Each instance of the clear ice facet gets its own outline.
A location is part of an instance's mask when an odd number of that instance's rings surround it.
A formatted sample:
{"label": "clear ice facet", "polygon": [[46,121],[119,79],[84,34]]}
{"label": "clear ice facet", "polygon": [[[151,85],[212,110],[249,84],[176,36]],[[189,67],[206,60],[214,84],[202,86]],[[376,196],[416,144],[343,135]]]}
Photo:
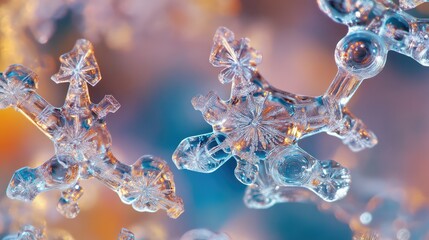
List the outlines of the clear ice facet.
{"label": "clear ice facet", "polygon": [[[375,146],[378,141],[374,133],[359,119],[350,112],[346,105],[364,80],[375,76],[381,72],[386,62],[388,51],[394,51],[412,58],[425,66],[429,66],[429,44],[428,36],[429,22],[406,13],[402,9],[415,7],[425,1],[400,1],[401,7],[390,1],[362,0],[318,0],[319,8],[335,21],[347,25],[349,30],[346,36],[338,42],[335,52],[335,59],[339,70],[330,86],[323,95],[315,97],[297,95],[279,90],[273,87],[261,76],[256,68],[261,59],[260,54],[249,45],[249,40],[244,38],[237,40],[231,31],[223,27],[219,28],[215,35],[210,60],[213,66],[222,68],[219,78],[222,83],[232,83],[231,98],[224,101],[211,91],[207,96],[199,96],[193,99],[194,108],[202,112],[204,118],[213,128],[213,132],[199,136],[223,135],[224,139],[221,146],[230,158],[236,159],[237,165],[235,172],[237,179],[248,186],[244,200],[247,206],[258,208],[266,208],[278,202],[285,202],[306,197],[300,190],[296,195],[286,189],[296,187],[309,189],[326,201],[335,201],[345,196],[350,184],[350,172],[335,161],[321,161],[312,157],[297,146],[298,141],[302,138],[322,132],[338,137],[353,151],[358,151]],[[191,146],[202,146],[205,140],[190,137],[184,140],[176,149],[173,159],[178,167],[208,173],[220,167],[212,156]]]}
{"label": "clear ice facet", "polygon": [[170,170],[163,160],[150,156],[143,156],[132,165],[131,170],[131,174],[125,184],[120,189],[121,199],[126,203],[131,202],[134,209],[141,212],[154,212],[160,209],[165,209],[170,217],[176,218],[184,211],[182,200],[174,195],[175,187],[172,181],[172,174]]}
{"label": "clear ice facet", "polygon": [[38,79],[35,73],[28,69],[22,66],[18,65],[10,65],[6,70],[0,77],[0,109],[9,107],[10,106],[15,106],[23,102],[37,87]]}
{"label": "clear ice facet", "polygon": [[[213,128],[214,132],[186,138],[179,145],[173,155],[173,160],[178,168],[207,173],[213,172],[229,159],[234,158],[237,162],[235,173],[236,178],[248,187],[244,199],[245,204],[252,208],[267,208],[277,203],[311,198],[303,189],[310,190],[325,201],[335,201],[344,197],[350,187],[350,172],[335,161],[323,161],[316,159],[297,146],[297,142],[302,138],[323,132],[333,135],[341,139],[352,150],[356,151],[374,146],[377,142],[375,135],[357,118],[345,106],[359,86],[362,80],[378,73],[384,65],[385,59],[381,57],[386,51],[382,46],[372,42],[375,34],[360,34],[358,39],[354,38],[344,40],[336,49],[344,50],[345,54],[337,53],[337,57],[342,64],[333,82],[324,95],[314,97],[297,95],[279,90],[273,87],[261,76],[256,68],[261,58],[260,54],[249,45],[249,40],[245,39],[236,40],[234,34],[223,26],[215,33],[214,42],[209,61],[216,67],[224,67],[220,79],[222,83],[231,82],[232,86],[230,99],[222,100],[215,93],[211,92],[205,96],[197,96],[192,101],[194,108],[202,112],[204,118]],[[214,148],[210,148],[209,142],[213,143]],[[215,136],[216,141],[209,141]]]}
{"label": "clear ice facet", "polygon": [[23,201],[32,201],[44,188],[44,184],[43,177],[39,174],[37,170],[26,167],[24,167],[15,172],[11,180],[7,189],[7,195],[9,198],[16,199]]}
{"label": "clear ice facet", "polygon": [[38,80],[37,75],[30,70],[20,65],[12,65],[0,75],[0,108],[13,106],[26,116],[53,141],[56,154],[50,159],[40,166],[35,168],[25,167],[15,172],[6,191],[9,198],[25,201],[31,201],[41,192],[57,189],[63,190],[56,209],[67,218],[73,218],[77,216],[80,210],[77,202],[84,192],[78,182],[83,179],[96,178],[117,193],[124,203],[132,205],[137,211],[144,211],[153,212],[164,208],[170,217],[176,218],[184,211],[182,200],[175,195],[175,188],[173,176],[165,161],[148,156],[144,156],[131,166],[121,163],[116,159],[111,150],[111,137],[106,125],[105,118],[109,113],[113,113],[119,109],[120,105],[113,96],[107,95],[97,104],[91,103],[87,83],[94,85],[101,80],[101,76],[92,45],[88,40],[79,39],[71,52],[64,54],[60,57],[61,64],[59,72],[51,77],[57,83],[67,82],[70,84],[64,106],[58,108],[54,107],[41,97],[36,91]]}
{"label": "clear ice facet", "polygon": [[217,31],[214,37],[214,43],[210,57],[210,62],[215,66],[224,68],[219,75],[219,79],[221,83],[229,83],[234,80],[249,81],[256,66],[261,62],[262,58],[261,54],[248,45],[249,40],[245,38],[235,40],[233,32],[226,28],[222,27],[217,30]]}
{"label": "clear ice facet", "polygon": [[337,47],[336,59],[338,65],[346,70],[363,78],[368,78],[374,76],[382,70],[388,51],[394,51],[412,58],[425,66],[429,66],[428,27],[428,20],[417,18],[402,10],[414,8],[427,0],[399,0],[400,6],[396,5],[394,1],[360,0],[318,0],[319,8],[334,21],[347,25],[349,29],[347,36],[340,41]]}
{"label": "clear ice facet", "polygon": [[231,157],[229,148],[226,148],[225,143],[225,137],[222,135],[218,135],[210,133],[208,134],[200,135],[186,138],[181,142],[176,150],[173,155],[173,160],[179,169],[187,169],[192,170],[197,172],[208,173],[213,172],[221,166]]}
{"label": "clear ice facet", "polygon": [[94,86],[101,80],[101,76],[100,72],[94,53],[92,43],[85,39],[79,39],[74,47],[71,52],[61,55],[60,60],[61,64],[60,69],[58,73],[52,76],[52,80],[57,83],[74,82],[80,83],[84,81]]}

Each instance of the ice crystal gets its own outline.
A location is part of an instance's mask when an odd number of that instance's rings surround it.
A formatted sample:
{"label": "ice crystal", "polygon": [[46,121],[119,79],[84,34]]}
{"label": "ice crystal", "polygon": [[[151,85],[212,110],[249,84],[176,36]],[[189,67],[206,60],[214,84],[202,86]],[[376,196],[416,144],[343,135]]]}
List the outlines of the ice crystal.
{"label": "ice crystal", "polygon": [[[360,150],[367,147],[372,147],[376,142],[375,136],[367,130],[364,124],[350,113],[344,105],[355,90],[353,86],[358,80],[340,73],[326,94],[318,97],[299,96],[276,89],[263,79],[255,67],[262,60],[257,51],[250,47],[247,39],[236,40],[232,31],[222,27],[216,32],[210,60],[213,65],[224,67],[233,72],[231,98],[225,101],[212,92],[205,96],[195,97],[192,102],[194,107],[202,112],[204,119],[214,127],[212,133],[187,138],[182,141],[172,157],[177,167],[206,173],[214,171],[230,158],[237,160],[236,178],[248,186],[244,199],[247,206],[255,208],[265,208],[271,206],[277,202],[288,201],[295,197],[289,193],[288,187],[305,187],[327,201],[334,201],[345,196],[349,187],[350,178],[349,171],[334,161],[322,161],[316,159],[297,146],[299,139],[321,132],[326,132],[339,137],[353,150]],[[340,93],[334,94],[340,85],[345,89]],[[218,79],[225,84],[225,76],[221,74]],[[229,65],[245,62],[234,68]]]}
{"label": "ice crystal", "polygon": [[[219,79],[221,83],[232,83],[231,97],[227,100],[222,100],[213,91],[205,96],[197,96],[192,101],[194,108],[202,112],[205,121],[213,127],[213,132],[184,139],[173,154],[173,160],[178,168],[207,173],[214,171],[232,157],[237,161],[236,178],[248,186],[244,200],[249,207],[264,208],[271,206],[277,202],[289,201],[302,194],[290,194],[286,187],[302,187],[310,190],[326,201],[335,201],[345,196],[348,190],[350,181],[349,171],[334,161],[319,161],[298,147],[298,140],[322,132],[338,137],[354,152],[373,147],[377,143],[377,139],[373,132],[368,129],[363,122],[352,114],[346,106],[349,101],[363,80],[376,76],[384,67],[388,51],[392,50],[411,57],[423,65],[429,66],[429,53],[427,31],[429,24],[424,20],[418,19],[404,12],[395,3],[388,1],[362,0],[317,0],[321,10],[334,20],[349,26],[349,33],[337,44],[335,56],[338,72],[325,94],[316,97],[295,95],[272,87],[258,72],[257,66],[261,61],[261,56],[255,49],[249,46],[249,40],[245,38],[236,40],[232,31],[222,27],[217,30],[209,61],[216,67],[223,67]],[[416,6],[424,1],[401,1],[402,6]]]}
{"label": "ice crystal", "polygon": [[152,212],[162,209],[166,210],[170,217],[177,218],[183,211],[183,204],[181,199],[175,195],[175,187],[172,174],[165,161],[151,156],[143,156],[132,165],[123,164],[117,160],[111,151],[111,136],[107,129],[105,118],[108,114],[116,112],[120,106],[116,99],[111,96],[105,96],[100,103],[94,104],[90,100],[87,83],[94,86],[101,80],[101,74],[95,58],[92,45],[89,41],[81,39],[77,41],[72,51],[60,57],[61,64],[59,72],[51,77],[57,84],[66,82],[70,84],[64,106],[60,108],[53,107],[36,92],[38,79],[35,73],[21,65],[11,65],[0,77],[0,108],[13,106],[25,115],[53,141],[56,153],[53,157],[37,168],[25,167],[15,172],[6,191],[9,198],[27,201],[33,200],[39,193],[54,189],[59,189],[63,191],[57,207],[60,213],[69,218],[75,218],[79,212],[77,201],[83,194],[83,190],[79,184],[80,179],[96,178],[118,194],[123,202],[132,205],[135,210]]}
{"label": "ice crystal", "polygon": [[337,52],[336,56],[337,64],[342,67],[350,73],[356,75],[365,76],[364,72],[366,72],[371,76],[375,75],[382,69],[387,56],[387,51],[391,50],[410,57],[417,61],[424,66],[429,66],[428,30],[429,24],[427,20],[417,18],[405,12],[401,9],[413,8],[426,1],[422,0],[400,0],[401,8],[392,1],[360,0],[318,0],[321,10],[333,20],[348,26],[350,30],[345,38],[342,39],[337,46]]}

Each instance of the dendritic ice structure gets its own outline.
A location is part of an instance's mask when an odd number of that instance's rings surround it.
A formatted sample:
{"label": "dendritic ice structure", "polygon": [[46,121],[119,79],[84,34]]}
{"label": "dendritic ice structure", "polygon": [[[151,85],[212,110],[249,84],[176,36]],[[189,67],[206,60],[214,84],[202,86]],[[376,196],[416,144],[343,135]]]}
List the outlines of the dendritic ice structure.
{"label": "dendritic ice structure", "polygon": [[62,189],[62,195],[56,209],[67,218],[74,218],[79,212],[77,201],[83,194],[83,189],[78,183],[82,179],[96,178],[118,194],[120,198],[124,203],[132,205],[135,210],[153,212],[164,208],[170,217],[176,218],[184,211],[182,199],[175,195],[175,186],[172,173],[164,160],[147,155],[143,156],[130,166],[120,162],[111,151],[111,137],[106,126],[105,117],[110,113],[117,111],[120,105],[112,95],[105,96],[97,105],[90,101],[87,83],[94,86],[101,80],[101,74],[95,58],[92,44],[86,40],[82,39],[77,41],[71,52],[65,54],[60,57],[61,64],[59,72],[51,77],[56,84],[66,82],[70,84],[64,105],[60,108],[54,107],[36,93],[38,78],[35,73],[21,65],[11,65],[0,76],[0,109],[12,106],[28,117],[35,125],[53,141],[55,148],[55,155],[39,167],[35,168],[24,167],[15,172],[7,189],[7,194],[9,198],[27,201],[33,200],[39,193],[54,189]]}
{"label": "dendritic ice structure", "polygon": [[[374,146],[378,142],[375,134],[367,128],[363,122],[352,114],[346,106],[349,101],[364,79],[373,77],[383,70],[389,49],[411,57],[425,66],[429,66],[429,22],[424,19],[418,19],[406,13],[398,6],[391,1],[359,0],[317,0],[321,10],[334,20],[349,26],[349,32],[337,45],[334,56],[339,70],[325,94],[316,97],[295,95],[272,87],[260,74],[257,69],[262,57],[259,52],[250,46],[247,38],[235,39],[233,32],[223,27],[219,28],[214,37],[214,45],[211,52],[210,61],[213,66],[223,68],[219,75],[220,83],[232,83],[231,97],[227,100],[223,100],[212,91],[204,96],[197,96],[192,101],[194,108],[202,112],[205,121],[213,126],[213,132],[184,139],[179,145],[173,156],[173,160],[178,168],[207,173],[215,171],[230,158],[234,158],[238,163],[234,173],[237,179],[248,186],[244,199],[247,206],[253,208],[267,208],[278,202],[296,201],[307,196],[300,190],[294,191],[289,187],[299,187],[309,189],[326,201],[335,201],[345,196],[349,188],[350,180],[349,170],[334,161],[321,161],[311,156],[298,146],[298,140],[322,132],[338,137],[353,151],[357,151]],[[402,7],[419,5],[422,1],[401,1]]]}
{"label": "dendritic ice structure", "polygon": [[303,187],[311,190],[326,201],[334,201],[345,196],[349,187],[350,179],[349,171],[334,161],[319,161],[297,146],[299,139],[324,131],[339,137],[354,150],[372,147],[376,142],[376,138],[359,119],[355,118],[344,106],[354,91],[353,86],[343,85],[346,80],[352,81],[357,79],[346,76],[344,72],[340,72],[332,85],[323,96],[315,97],[299,96],[276,89],[263,79],[255,67],[261,62],[261,55],[254,49],[250,47],[248,39],[235,39],[234,34],[223,26],[217,30],[214,38],[214,45],[211,52],[210,61],[215,67],[223,67],[218,79],[223,83],[232,83],[231,98],[225,101],[211,91],[205,96],[197,96],[192,101],[194,108],[201,111],[206,122],[213,126],[213,132],[184,139],[174,153],[173,159],[177,167],[207,173],[214,171],[229,159],[234,158],[237,162],[235,177],[244,184],[249,185],[244,198],[246,204],[253,208],[266,208],[276,203],[290,200],[290,187]]}
{"label": "dendritic ice structure", "polygon": [[425,66],[429,66],[429,20],[417,18],[403,11],[402,9],[414,8],[427,0],[400,0],[400,7],[392,1],[382,0],[318,0],[319,6],[323,12],[336,22],[347,25],[349,29],[347,36],[342,39],[337,46],[336,63],[341,67],[347,70],[353,75],[362,76],[366,78],[374,76],[382,70],[387,56],[387,52],[391,50],[410,57]]}
{"label": "dendritic ice structure", "polygon": [[[185,233],[180,239],[181,240],[230,240],[229,236],[224,233],[215,233],[209,230],[205,229],[194,229]],[[133,232],[125,228],[122,228],[120,233],[118,237],[118,240],[135,240],[136,238]]]}

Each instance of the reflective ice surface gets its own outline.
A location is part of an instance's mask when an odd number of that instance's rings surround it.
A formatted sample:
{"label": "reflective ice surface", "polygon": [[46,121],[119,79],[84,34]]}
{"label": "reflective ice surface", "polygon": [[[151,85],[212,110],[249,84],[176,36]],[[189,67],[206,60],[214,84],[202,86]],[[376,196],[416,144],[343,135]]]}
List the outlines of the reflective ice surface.
{"label": "reflective ice surface", "polygon": [[[374,77],[381,72],[385,64],[388,51],[395,51],[413,58],[424,66],[429,66],[427,20],[418,19],[404,12],[391,1],[357,0],[318,0],[321,10],[335,21],[347,25],[349,29],[348,35],[338,42],[335,52],[335,56],[338,72],[325,94],[316,97],[295,95],[272,87],[258,72],[257,66],[261,61],[261,54],[250,46],[248,38],[236,39],[231,31],[222,27],[216,32],[210,58],[213,66],[222,68],[219,77],[221,83],[232,83],[231,98],[224,101],[212,91],[204,96],[197,96],[192,101],[194,108],[202,112],[205,121],[213,127],[212,133],[187,138],[182,141],[172,157],[178,168],[207,173],[214,171],[229,159],[234,158],[237,162],[235,176],[244,184],[249,185],[244,198],[246,205],[253,208],[266,208],[278,202],[290,201],[289,193],[285,194],[285,187],[301,187],[309,189],[326,201],[335,201],[345,196],[349,187],[350,178],[349,171],[334,161],[319,161],[297,146],[300,139],[322,132],[338,137],[353,151],[357,151],[374,146],[378,142],[375,134],[347,108],[347,104],[363,80]],[[422,1],[407,1],[416,5]],[[400,3],[405,8],[405,0]]]}
{"label": "reflective ice surface", "polygon": [[[344,69],[340,69],[333,83],[324,95],[316,97],[301,96],[275,89],[260,75],[256,68],[257,64],[261,62],[261,55],[249,45],[249,39],[235,39],[234,34],[228,29],[221,27],[215,34],[214,43],[210,57],[210,61],[214,66],[223,68],[218,79],[223,83],[232,83],[231,98],[224,101],[212,91],[204,96],[197,96],[192,101],[194,108],[202,112],[204,118],[213,128],[213,132],[184,139],[174,153],[173,159],[178,168],[207,173],[214,171],[229,159],[234,158],[237,162],[235,177],[244,184],[249,185],[244,198],[246,205],[253,208],[267,208],[278,202],[290,201],[294,196],[287,192],[289,187],[300,187],[309,189],[326,201],[335,201],[345,196],[349,187],[350,178],[349,171],[338,163],[330,160],[326,161],[318,160],[296,145],[299,139],[321,132],[325,132],[338,137],[354,151],[374,146],[377,142],[375,135],[344,106],[359,85],[362,78],[356,75],[348,74]],[[376,51],[379,46],[372,46]]]}
{"label": "reflective ice surface", "polygon": [[58,211],[68,218],[75,218],[79,212],[78,199],[83,195],[83,190],[79,183],[81,179],[96,178],[118,194],[124,203],[132,205],[135,210],[140,211],[154,212],[160,209],[165,209],[170,217],[177,218],[183,211],[183,204],[181,199],[175,195],[175,187],[172,174],[164,160],[150,156],[143,156],[131,165],[122,164],[114,155],[111,150],[111,136],[107,129],[105,118],[108,114],[117,111],[120,106],[116,99],[109,95],[104,97],[97,105],[90,101],[87,83],[94,86],[101,80],[101,75],[94,53],[92,45],[89,41],[82,39],[77,41],[72,51],[60,57],[61,64],[59,72],[51,77],[56,84],[66,82],[70,84],[64,105],[60,108],[54,107],[41,97],[36,91],[38,78],[35,73],[21,65],[11,65],[0,77],[0,108],[12,106],[29,118],[44,133],[53,141],[56,154],[39,167],[33,168],[25,167],[15,172],[8,186],[7,194],[9,198],[25,201],[32,201],[39,193],[54,189],[60,189],[62,194],[57,207]]}
{"label": "reflective ice surface", "polygon": [[[350,28],[347,36],[341,40],[337,48],[344,49],[344,51],[339,51],[336,57],[337,64],[343,67],[350,72],[362,71],[369,72],[370,75],[375,75],[382,67],[387,55],[387,51],[391,50],[413,58],[421,64],[425,66],[429,66],[428,30],[429,22],[427,19],[419,19],[405,12],[392,1],[358,0],[318,0],[318,4],[322,11],[335,21],[346,25]],[[406,9],[415,7],[426,1],[418,0],[402,0],[400,3],[402,8]],[[359,61],[364,67],[356,67],[354,64]]]}

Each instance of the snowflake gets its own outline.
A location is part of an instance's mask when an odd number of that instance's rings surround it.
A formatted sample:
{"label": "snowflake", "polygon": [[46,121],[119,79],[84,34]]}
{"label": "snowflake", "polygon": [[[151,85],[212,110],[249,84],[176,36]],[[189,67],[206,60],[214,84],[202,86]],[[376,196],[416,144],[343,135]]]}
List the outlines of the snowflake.
{"label": "snowflake", "polygon": [[257,71],[256,66],[262,58],[249,44],[249,40],[245,39],[236,40],[232,31],[222,27],[216,32],[210,60],[213,65],[225,67],[226,71],[235,73],[225,82],[225,74],[219,74],[219,80],[223,83],[232,82],[231,98],[225,102],[212,92],[205,96],[197,96],[192,101],[194,108],[201,111],[205,120],[213,126],[213,133],[190,137],[182,141],[173,155],[173,160],[178,167],[201,172],[213,172],[231,157],[237,160],[235,175],[239,181],[249,186],[244,199],[248,207],[261,208],[269,207],[277,202],[288,201],[295,196],[285,194],[288,187],[301,187],[309,189],[326,201],[335,201],[345,196],[349,187],[350,179],[349,171],[336,162],[330,161],[319,161],[297,146],[297,140],[324,131],[342,138],[344,142],[353,142],[352,149],[357,150],[373,146],[376,142],[375,136],[357,119],[350,114],[343,104],[342,97],[337,99],[329,93],[318,97],[299,96],[278,90],[270,86]]}
{"label": "snowflake", "polygon": [[224,69],[220,72],[219,79],[222,83],[229,83],[236,79],[242,79],[249,80],[256,65],[260,63],[262,58],[260,54],[254,49],[249,47],[248,43],[248,39],[235,40],[233,33],[224,28],[219,29],[220,33],[214,38],[216,44],[213,46],[212,53],[210,57],[212,60],[212,64],[216,67],[224,67]]}
{"label": "snowflake", "polygon": [[[412,58],[425,66],[429,66],[429,53],[427,32],[428,26],[427,21],[411,16],[391,1],[361,0],[357,1],[339,0],[319,0],[318,3],[321,10],[335,21],[347,25],[350,31],[337,45],[335,55],[338,72],[325,94],[316,97],[295,95],[272,87],[261,75],[256,67],[261,61],[261,56],[254,48],[250,47],[248,38],[235,39],[233,32],[223,27],[218,29],[213,39],[214,43],[210,56],[212,66],[224,68],[218,78],[221,83],[232,83],[231,97],[227,100],[223,100],[212,91],[205,96],[197,96],[192,101],[194,108],[202,112],[205,121],[213,127],[213,132],[183,139],[172,156],[177,168],[207,173],[215,171],[231,157],[237,161],[235,175],[237,179],[248,186],[244,199],[247,206],[255,208],[267,208],[278,202],[284,202],[307,198],[307,194],[300,190],[290,191],[290,187],[309,189],[325,201],[335,201],[344,197],[347,193],[350,183],[350,172],[337,162],[317,160],[298,146],[298,140],[322,132],[338,137],[354,152],[373,147],[378,142],[375,134],[367,128],[363,122],[352,114],[346,105],[364,80],[375,76],[382,71],[386,61],[388,51],[395,51]],[[399,2],[404,10],[427,1],[421,0],[403,0]]]}
{"label": "snowflake", "polygon": [[[80,179],[96,178],[117,193],[124,202],[132,205],[135,210],[155,212],[159,209],[167,210],[170,217],[177,218],[183,211],[183,204],[181,199],[175,195],[174,181],[171,171],[163,160],[147,156],[141,158],[133,165],[129,166],[118,161],[111,151],[111,137],[106,125],[105,118],[108,114],[116,111],[121,105],[111,96],[105,96],[99,104],[93,104],[90,100],[87,84],[96,85],[101,79],[100,71],[94,55],[92,44],[88,41],[82,39],[77,41],[72,51],[60,57],[61,64],[59,72],[51,77],[57,83],[70,82],[65,104],[60,108],[55,108],[36,93],[38,78],[31,70],[19,65],[12,65],[0,76],[0,106],[4,108],[10,106],[17,108],[23,113],[53,141],[55,147],[56,155],[37,168],[31,168],[25,167],[14,173],[7,190],[8,198],[30,201],[34,199],[39,193],[54,189],[63,189],[57,208],[60,213],[69,218],[75,218],[80,211],[77,201],[83,194],[83,190],[78,183]],[[129,189],[133,189],[133,198],[123,196]]]}

